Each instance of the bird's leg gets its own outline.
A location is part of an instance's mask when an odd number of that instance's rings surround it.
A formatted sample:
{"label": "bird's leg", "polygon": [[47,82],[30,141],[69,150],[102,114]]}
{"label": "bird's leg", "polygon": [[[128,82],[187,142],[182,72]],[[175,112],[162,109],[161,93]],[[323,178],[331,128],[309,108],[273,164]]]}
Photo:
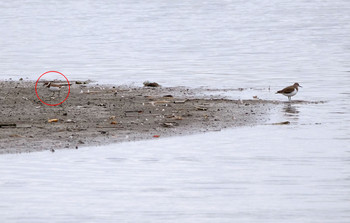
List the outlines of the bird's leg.
{"label": "bird's leg", "polygon": [[289,102],[291,102],[291,96],[288,96]]}

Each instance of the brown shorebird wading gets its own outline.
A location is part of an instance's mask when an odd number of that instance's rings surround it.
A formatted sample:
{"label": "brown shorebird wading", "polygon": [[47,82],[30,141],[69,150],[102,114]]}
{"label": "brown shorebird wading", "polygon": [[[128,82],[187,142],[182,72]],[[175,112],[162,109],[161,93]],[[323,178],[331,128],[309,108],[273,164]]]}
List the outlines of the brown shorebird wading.
{"label": "brown shorebird wading", "polygon": [[298,84],[299,83],[294,83],[294,84],[283,89],[276,92],[276,94],[282,94],[288,97],[290,103],[291,100],[291,97],[297,94],[298,90],[298,87],[303,87]]}

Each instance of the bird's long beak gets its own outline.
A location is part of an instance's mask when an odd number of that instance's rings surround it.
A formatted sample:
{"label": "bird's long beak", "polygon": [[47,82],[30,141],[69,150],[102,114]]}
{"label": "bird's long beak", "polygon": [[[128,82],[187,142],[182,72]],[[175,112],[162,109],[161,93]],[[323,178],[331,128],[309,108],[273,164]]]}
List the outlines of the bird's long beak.
{"label": "bird's long beak", "polygon": [[299,87],[303,87],[301,86],[299,85]]}

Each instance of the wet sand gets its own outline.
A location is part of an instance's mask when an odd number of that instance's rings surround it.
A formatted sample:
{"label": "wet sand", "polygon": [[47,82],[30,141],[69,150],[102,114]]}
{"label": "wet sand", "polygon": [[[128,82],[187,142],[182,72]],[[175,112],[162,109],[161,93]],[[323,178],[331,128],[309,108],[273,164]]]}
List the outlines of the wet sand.
{"label": "wet sand", "polygon": [[[57,106],[49,106],[42,103],[38,98],[35,92],[35,82],[29,81],[0,81],[0,154],[7,153],[17,153],[61,149],[65,148],[76,149],[86,146],[93,146],[105,144],[148,139],[152,140],[177,135],[185,135],[210,131],[219,131],[225,128],[260,124],[266,121],[270,110],[276,103],[270,101],[256,100],[230,100],[223,98],[215,98],[208,96],[199,96],[198,90],[181,87],[166,88],[162,87],[143,87],[88,84],[72,84],[69,96],[65,102]],[[59,104],[68,94],[68,86],[62,87],[60,95],[56,94],[50,98],[51,93],[40,81],[37,87],[38,96],[47,104]]]}

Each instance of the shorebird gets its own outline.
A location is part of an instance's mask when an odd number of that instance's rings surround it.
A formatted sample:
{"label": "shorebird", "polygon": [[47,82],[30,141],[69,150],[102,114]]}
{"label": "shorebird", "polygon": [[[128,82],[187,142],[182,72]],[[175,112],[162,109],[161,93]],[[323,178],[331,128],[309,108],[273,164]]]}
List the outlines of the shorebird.
{"label": "shorebird", "polygon": [[290,103],[291,101],[291,97],[297,94],[298,90],[298,87],[303,87],[298,84],[299,83],[294,83],[294,84],[283,89],[276,92],[276,94],[282,94],[288,97],[289,101]]}
{"label": "shorebird", "polygon": [[53,92],[54,93],[50,96],[53,97],[56,91],[57,92],[58,92],[59,95],[57,96],[60,96],[60,91],[63,86],[67,86],[69,84],[64,85],[56,84],[49,82],[47,82],[42,85],[45,86],[49,89],[49,91]]}

